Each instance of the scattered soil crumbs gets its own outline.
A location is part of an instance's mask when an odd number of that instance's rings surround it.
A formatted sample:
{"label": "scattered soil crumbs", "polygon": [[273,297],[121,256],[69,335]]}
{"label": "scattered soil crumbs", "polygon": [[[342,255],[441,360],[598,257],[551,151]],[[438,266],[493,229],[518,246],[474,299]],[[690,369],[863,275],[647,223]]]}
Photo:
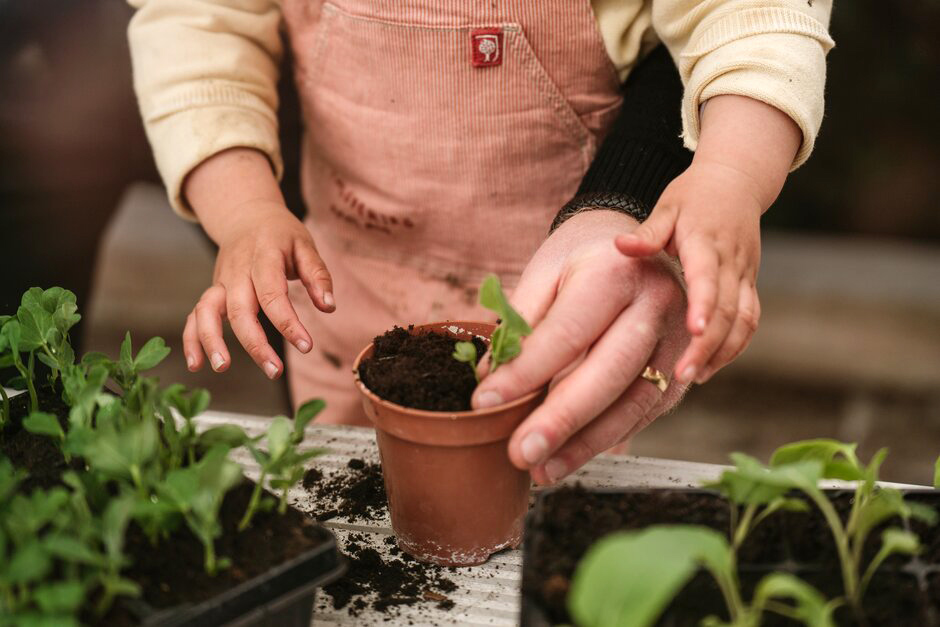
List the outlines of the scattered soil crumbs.
{"label": "scattered soil crumbs", "polygon": [[[413,335],[401,327],[396,327],[373,340],[375,348],[373,356],[360,362],[359,375],[363,383],[379,397],[406,407],[435,411],[466,411],[471,409],[470,400],[476,385],[476,380],[473,372],[468,365],[453,358],[455,338],[444,333],[430,332]],[[476,337],[472,340],[476,347],[478,359],[484,355],[488,345],[482,340]]]}
{"label": "scattered soil crumbs", "polygon": [[348,536],[344,552],[349,562],[349,569],[343,578],[323,588],[332,598],[332,604],[335,609],[348,608],[349,614],[355,616],[368,607],[379,612],[388,613],[397,606],[411,606],[421,602],[433,602],[439,609],[450,610],[455,604],[445,595],[457,589],[456,583],[444,576],[446,568],[417,561],[397,548],[395,539],[391,537],[385,538],[391,556],[384,559],[376,549],[368,546],[370,539],[361,534],[353,533]]}
{"label": "scattered soil crumbs", "polygon": [[[350,533],[343,551],[349,564],[348,572],[340,579],[322,589],[331,596],[334,609],[346,608],[350,615],[355,616],[367,608],[392,616],[399,606],[411,606],[421,603],[434,604],[438,609],[449,610],[454,607],[454,603],[447,595],[456,590],[458,586],[445,574],[454,570],[416,560],[399,549],[394,537],[385,537],[387,557],[370,545],[375,540],[361,533]],[[313,497],[314,507],[313,513],[319,522],[340,516],[351,521],[381,519],[387,515],[387,501],[380,465],[356,458],[349,460],[346,469],[327,477],[318,469],[308,470],[304,477],[304,485]]]}
{"label": "scattered soil crumbs", "polygon": [[326,479],[320,471],[314,468],[307,471],[303,479],[303,484],[313,496],[316,506],[313,513],[320,523],[337,517],[347,518],[351,522],[362,520],[370,521],[381,519],[387,511],[387,499],[380,465],[376,463],[368,464],[361,459],[353,458],[348,463],[348,471]]}

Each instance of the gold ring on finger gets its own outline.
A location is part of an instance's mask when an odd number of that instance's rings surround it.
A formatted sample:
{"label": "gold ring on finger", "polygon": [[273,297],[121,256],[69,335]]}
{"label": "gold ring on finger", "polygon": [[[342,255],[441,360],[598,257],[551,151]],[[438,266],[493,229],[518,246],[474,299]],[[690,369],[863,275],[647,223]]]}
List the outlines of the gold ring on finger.
{"label": "gold ring on finger", "polygon": [[669,383],[668,377],[661,371],[650,366],[647,366],[641,374],[642,378],[652,383],[663,393],[665,393],[668,387]]}

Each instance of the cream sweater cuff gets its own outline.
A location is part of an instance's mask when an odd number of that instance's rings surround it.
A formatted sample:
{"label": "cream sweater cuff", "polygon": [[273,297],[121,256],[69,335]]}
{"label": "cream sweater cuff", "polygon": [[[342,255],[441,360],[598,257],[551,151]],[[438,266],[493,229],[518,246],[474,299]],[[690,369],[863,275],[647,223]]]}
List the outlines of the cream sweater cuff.
{"label": "cream sweater cuff", "polygon": [[148,122],[147,129],[151,144],[162,148],[155,151],[157,166],[166,186],[172,207],[181,217],[196,222],[196,216],[183,198],[182,189],[186,176],[203,161],[224,150],[237,147],[253,148],[263,152],[267,156],[278,179],[283,175],[283,165],[280,154],[276,119],[253,109],[229,104],[213,104],[184,109]]}
{"label": "cream sweater cuff", "polygon": [[697,146],[700,129],[700,107],[709,97],[731,94],[751,97],[776,107],[791,117],[803,132],[803,142],[790,169],[798,168],[811,154],[824,112],[825,55],[834,44],[821,23],[802,13],[783,10],[740,11],[715,22],[681,55],[680,70],[686,80],[686,88],[682,106],[683,136],[686,147],[692,150]]}

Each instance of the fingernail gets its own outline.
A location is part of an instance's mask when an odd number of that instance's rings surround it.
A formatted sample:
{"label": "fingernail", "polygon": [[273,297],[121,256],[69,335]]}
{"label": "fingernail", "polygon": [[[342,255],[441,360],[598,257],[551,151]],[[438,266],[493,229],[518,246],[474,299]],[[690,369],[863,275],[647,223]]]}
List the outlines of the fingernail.
{"label": "fingernail", "polygon": [[545,463],[545,472],[549,480],[553,483],[565,477],[568,473],[568,468],[566,463],[559,458],[552,458]]}
{"label": "fingernail", "polygon": [[696,373],[696,369],[694,366],[690,365],[681,373],[679,378],[682,383],[688,383],[692,381],[695,377]]}
{"label": "fingernail", "polygon": [[326,306],[331,307],[335,307],[335,303],[333,293],[328,291],[323,293],[323,301]]}
{"label": "fingernail", "polygon": [[548,452],[548,443],[545,437],[539,432],[533,432],[524,437],[520,446],[522,457],[529,465],[535,465],[541,462]]}
{"label": "fingernail", "polygon": [[215,351],[210,358],[211,364],[214,370],[217,370],[225,364],[225,360],[221,353]]}
{"label": "fingernail", "polygon": [[502,404],[503,400],[501,394],[494,390],[487,390],[480,393],[477,398],[476,408],[483,409],[497,406]]}
{"label": "fingernail", "polygon": [[265,372],[269,379],[273,379],[277,376],[278,372],[278,367],[274,363],[270,361],[266,361],[263,366]]}
{"label": "fingernail", "polygon": [[299,340],[296,344],[297,349],[301,351],[302,353],[306,353],[310,350],[311,346],[309,342],[305,340]]}
{"label": "fingernail", "polygon": [[196,359],[192,355],[188,355],[186,359],[187,367],[191,370],[194,368]]}

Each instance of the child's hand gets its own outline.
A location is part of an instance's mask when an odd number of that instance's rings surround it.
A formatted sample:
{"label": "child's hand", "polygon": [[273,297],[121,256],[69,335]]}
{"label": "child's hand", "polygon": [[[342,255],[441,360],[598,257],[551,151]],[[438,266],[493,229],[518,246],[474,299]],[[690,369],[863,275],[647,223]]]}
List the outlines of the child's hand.
{"label": "child's hand", "polygon": [[692,165],[666,188],[648,220],[631,235],[618,236],[616,247],[627,256],[646,256],[663,249],[680,258],[689,287],[688,329],[694,337],[676,366],[675,373],[679,382],[705,381],[744,350],[756,329],[761,311],[755,287],[760,257],[759,219],[778,196],[804,135],[789,116],[769,104],[743,96],[723,95],[709,98],[703,115],[701,135]]}
{"label": "child's hand", "polygon": [[738,356],[746,347],[758,325],[760,307],[755,287],[760,257],[759,221],[762,207],[740,172],[722,165],[694,164],[666,188],[648,220],[630,234],[618,236],[616,246],[624,254],[630,256],[648,256],[663,250],[679,256],[688,284],[689,302],[686,323],[693,340],[675,366],[675,375],[682,382],[703,382]]}
{"label": "child's hand", "polygon": [[319,310],[329,313],[335,309],[331,276],[316,249],[311,233],[286,207],[268,163],[260,153],[246,149],[234,149],[219,154],[206,161],[191,173],[186,184],[186,195],[207,232],[219,246],[212,286],[208,288],[187,318],[183,334],[183,346],[189,370],[200,370],[207,355],[213,370],[220,372],[228,369],[231,359],[223,338],[223,321],[228,320],[239,342],[270,379],[277,378],[283,371],[283,364],[270,344],[257,317],[262,310],[284,337],[304,354],[311,350],[313,340],[301,322],[288,296],[288,280],[301,279],[312,302]]}

